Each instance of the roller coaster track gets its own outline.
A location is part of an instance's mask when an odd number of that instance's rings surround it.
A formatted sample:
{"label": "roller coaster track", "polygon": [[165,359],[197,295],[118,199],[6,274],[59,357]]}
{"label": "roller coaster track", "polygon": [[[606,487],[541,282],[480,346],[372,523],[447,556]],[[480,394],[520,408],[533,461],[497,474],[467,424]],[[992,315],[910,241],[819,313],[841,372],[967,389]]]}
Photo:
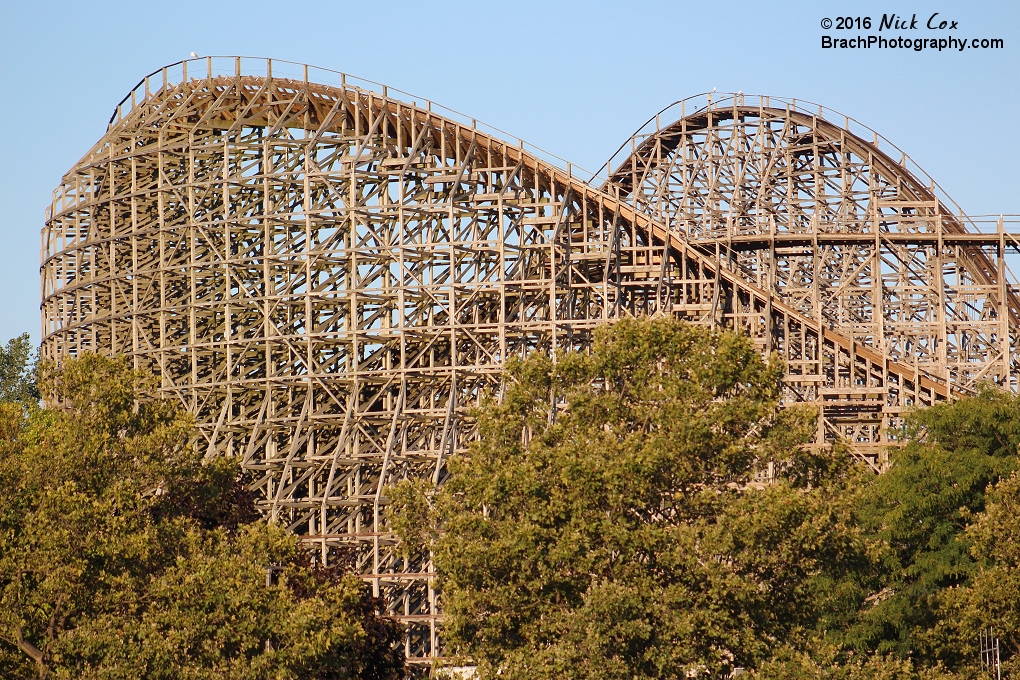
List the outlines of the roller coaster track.
{"label": "roller coaster track", "polygon": [[[954,255],[971,282],[1005,297],[1009,327],[1020,321],[1020,301],[1015,290],[997,287],[1006,283],[1001,252],[988,254],[984,248],[1003,250],[1010,236],[968,230],[962,210],[953,211],[946,204],[954,205],[918,167],[913,173],[905,164],[908,156],[871,130],[842,115],[843,128],[824,118],[824,106],[815,112],[794,100],[738,95],[709,95],[676,102],[645,124],[648,129],[654,121],[657,129],[639,131],[616,155],[630,146],[632,150],[604,184],[695,242],[721,245],[726,252],[775,251],[775,247],[836,247],[835,258],[859,255],[851,250],[870,245],[871,270],[880,271],[883,254],[899,259],[902,268],[910,268],[903,250],[914,245],[923,248],[926,261],[936,261],[944,245],[958,247]],[[883,286],[880,276],[873,278],[880,299],[873,337],[891,346],[897,341],[878,323],[895,315],[895,287]],[[943,310],[952,305],[951,295],[939,295],[936,275],[924,274],[930,310]],[[967,357],[957,365],[951,382],[974,386],[975,357]],[[950,363],[945,354],[928,356],[924,370],[942,374]],[[731,180],[698,182],[696,176],[707,167]],[[706,210],[706,206],[721,203],[726,206],[725,222]],[[663,114],[680,112],[680,119],[662,128],[657,125]],[[1010,367],[997,363],[995,375],[1006,385]],[[831,302],[823,290],[815,295],[815,308]],[[765,173],[754,171],[754,164],[770,163]],[[962,324],[970,320],[958,309],[955,315]],[[873,143],[854,132],[872,133]],[[783,206],[785,215],[776,217],[777,206]],[[928,178],[927,187],[914,172]],[[768,271],[771,260],[760,265]]]}
{"label": "roller coaster track", "polygon": [[[865,462],[880,470],[904,411],[968,393],[982,377],[1016,388],[1015,288],[1005,282],[1003,253],[1018,242],[1001,228],[991,235],[969,231],[915,186],[897,208],[900,225],[921,208],[927,227],[896,231],[882,218],[882,229],[776,227],[777,217],[805,214],[792,204],[763,217],[729,195],[730,215],[703,209],[724,194],[675,187],[676,176],[700,177],[677,160],[676,149],[691,149],[692,130],[710,130],[724,120],[784,119],[787,129],[808,124],[800,112],[768,107],[706,108],[633,141],[631,152],[602,183],[507,135],[416,97],[329,71],[276,61],[208,58],[170,66],[145,78],[118,107],[104,137],[66,174],[47,215],[42,252],[43,356],[57,360],[90,351],[124,355],[161,376],[163,390],[195,414],[207,455],[235,455],[253,475],[265,513],[319,547],[325,560],[334,546],[354,548],[359,571],[407,627],[406,653],[418,663],[439,652],[438,607],[429,555],[404,555],[385,522],[386,485],[407,476],[443,483],[446,461],[473,437],[467,411],[486,390],[497,388],[505,359],[540,349],[554,353],[586,347],[593,327],[627,316],[665,314],[746,333],[763,352],[778,354],[788,364],[784,400],[819,405],[818,447],[842,437]],[[770,268],[761,253],[819,264],[840,259],[790,254],[790,248],[873,248],[855,261],[855,293],[868,256],[880,272],[891,267],[886,246],[904,237],[917,252],[937,253],[966,273],[969,310],[981,295],[977,319],[956,312],[951,290],[935,300],[966,333],[949,366],[898,330],[875,333],[876,320],[847,314],[845,291],[791,275],[800,266]],[[865,156],[885,177],[913,177],[885,155]],[[779,156],[803,159],[790,133]],[[702,160],[732,167],[733,153]],[[854,137],[858,156],[869,145]]]}

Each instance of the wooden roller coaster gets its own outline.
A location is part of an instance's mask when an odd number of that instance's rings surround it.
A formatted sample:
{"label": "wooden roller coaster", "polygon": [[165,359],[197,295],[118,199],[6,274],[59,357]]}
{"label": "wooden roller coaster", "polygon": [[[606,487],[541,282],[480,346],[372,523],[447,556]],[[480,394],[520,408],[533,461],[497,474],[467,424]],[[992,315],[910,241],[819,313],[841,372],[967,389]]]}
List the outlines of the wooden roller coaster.
{"label": "wooden roller coaster", "polygon": [[163,390],[195,413],[207,455],[235,455],[252,474],[265,514],[318,546],[325,560],[332,546],[354,547],[359,571],[407,627],[407,657],[423,663],[440,648],[434,575],[428,554],[405,557],[385,522],[386,484],[408,476],[444,482],[446,461],[464,448],[473,434],[466,410],[499,381],[505,359],[538,350],[554,353],[584,348],[594,327],[625,316],[665,314],[745,332],[763,352],[777,352],[786,363],[785,400],[820,406],[817,446],[841,437],[864,462],[881,470],[904,411],[971,392],[982,380],[1018,389],[1018,290],[1005,265],[1020,246],[1000,218],[992,228],[965,217],[905,155],[852,120],[792,101],[739,95],[707,95],[680,102],[651,119],[595,177],[476,121],[412,96],[334,72],[277,61],[230,57],[184,61],[147,76],[118,107],[103,138],[64,177],[47,214],[42,246],[43,357],[59,360],[89,351],[124,355],[160,376]]}

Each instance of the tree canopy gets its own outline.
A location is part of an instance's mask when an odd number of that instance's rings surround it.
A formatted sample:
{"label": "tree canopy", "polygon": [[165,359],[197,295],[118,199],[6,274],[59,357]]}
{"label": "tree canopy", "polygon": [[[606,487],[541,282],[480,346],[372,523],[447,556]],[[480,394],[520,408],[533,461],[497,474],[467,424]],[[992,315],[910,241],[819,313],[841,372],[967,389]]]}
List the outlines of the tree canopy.
{"label": "tree canopy", "polygon": [[978,568],[966,526],[985,509],[986,490],[1015,471],[1020,440],[1020,399],[987,385],[975,397],[935,406],[912,414],[906,445],[893,454],[893,466],[863,489],[859,501],[859,520],[872,541],[875,563],[872,590],[878,595],[849,628],[845,643],[861,651],[870,650],[905,657],[940,659],[954,666],[964,661],[961,651],[942,638],[940,623],[944,617],[944,595],[969,581]]}
{"label": "tree canopy", "polygon": [[[430,536],[412,530],[422,525],[421,491],[408,482],[393,489],[395,521],[410,541],[429,540],[441,578],[447,635],[454,649],[476,660],[485,678],[679,678],[690,672],[715,674],[757,664],[779,642],[814,624],[810,604],[824,565],[852,548],[818,485],[808,489],[811,474],[834,478],[847,470],[835,451],[808,470],[798,447],[814,430],[814,415],[798,409],[779,410],[782,365],[764,361],[747,340],[731,333],[710,332],[667,319],[622,322],[596,332],[592,352],[562,355],[556,363],[539,354],[508,365],[509,387],[501,401],[489,397],[477,411],[479,438],[466,455],[450,461],[450,478],[434,499],[439,529]],[[770,462],[786,472],[777,483],[755,486],[755,475]]]}
{"label": "tree canopy", "polygon": [[[406,480],[388,488],[390,519],[407,551],[429,549],[439,578],[446,652],[477,668],[481,679],[556,678],[595,680],[726,676],[743,667],[751,677],[831,680],[973,678],[979,673],[977,633],[991,629],[1000,640],[1006,673],[1020,672],[1020,397],[986,385],[973,396],[910,413],[890,470],[876,476],[852,461],[844,446],[811,446],[817,416],[810,408],[780,408],[783,368],[775,359],[763,359],[746,338],[663,319],[621,321],[597,330],[590,351],[550,357],[539,353],[508,363],[502,392],[486,396],[475,411],[478,439],[448,463],[449,479],[435,491],[427,481]],[[235,460],[203,457],[191,443],[196,431],[188,414],[156,395],[154,380],[120,360],[90,356],[36,369],[27,335],[0,347],[0,669],[4,678],[335,678],[391,680],[405,675],[398,624],[376,613],[380,607],[338,554],[325,568],[289,533],[261,520]]]}
{"label": "tree canopy", "polygon": [[968,677],[977,669],[977,633],[993,623],[1007,657],[1015,651],[1020,616],[1019,483],[1014,475],[1020,439],[1020,398],[988,386],[972,397],[912,413],[891,470],[877,476],[851,461],[845,448],[808,446],[816,424],[813,411],[779,407],[783,366],[761,358],[747,339],[666,319],[621,321],[597,331],[591,351],[550,357],[538,354],[507,364],[505,393],[486,397],[476,410],[479,439],[449,463],[450,480],[436,492],[410,479],[391,487],[391,519],[408,548],[430,548],[440,580],[449,649],[477,667],[482,678],[633,678],[719,677],[741,667],[762,678],[877,678]]}
{"label": "tree canopy", "polygon": [[[67,362],[62,369],[44,368],[40,388],[51,406],[26,408],[20,403],[0,403],[0,664],[5,678],[398,678],[404,671],[397,623],[376,615],[377,606],[360,580],[342,568],[317,565],[293,535],[260,521],[234,461],[222,457],[204,461],[192,444],[192,420],[172,402],[151,397],[152,381],[123,361],[88,355]],[[276,576],[267,584],[267,568],[273,564]]]}
{"label": "tree canopy", "polygon": [[975,396],[910,413],[903,447],[893,453],[891,469],[850,489],[851,523],[867,546],[868,560],[844,575],[848,607],[818,628],[808,646],[780,648],[759,674],[764,678],[973,678],[979,673],[978,634],[989,630],[1000,642],[1005,677],[1019,669],[1020,607],[1020,479],[1017,474],[1020,439],[1020,397],[986,385]]}
{"label": "tree canopy", "polygon": [[25,404],[36,403],[39,397],[35,379],[36,364],[29,334],[25,333],[16,338],[10,339],[5,346],[0,345],[0,402],[11,402]]}

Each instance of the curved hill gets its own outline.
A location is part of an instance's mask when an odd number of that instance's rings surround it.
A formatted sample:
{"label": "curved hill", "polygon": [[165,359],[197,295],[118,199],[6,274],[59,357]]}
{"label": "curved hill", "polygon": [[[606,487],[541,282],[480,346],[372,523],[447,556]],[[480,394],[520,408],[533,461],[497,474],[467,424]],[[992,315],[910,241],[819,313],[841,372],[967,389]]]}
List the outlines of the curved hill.
{"label": "curved hill", "polygon": [[[1014,319],[997,313],[1007,297],[1015,317],[1015,294],[984,242],[952,241],[972,235],[897,164],[821,119],[770,107],[710,105],[635,141],[632,153],[600,187],[506,136],[417,98],[324,70],[282,75],[280,61],[209,58],[183,62],[150,75],[119,105],[104,137],[63,177],[43,229],[43,356],[57,360],[87,351],[123,354],[162,377],[162,389],[195,413],[208,455],[236,455],[253,475],[265,513],[322,547],[353,546],[358,568],[408,626],[407,654],[421,660],[437,650],[437,608],[428,556],[403,557],[385,523],[385,484],[408,475],[443,482],[446,461],[473,436],[466,410],[497,383],[506,358],[539,349],[555,353],[585,347],[593,327],[627,315],[666,314],[743,331],[765,352],[776,352],[789,364],[785,399],[821,405],[818,445],[843,436],[863,460],[880,469],[890,430],[905,409],[964,394],[983,376],[1015,387],[1015,366],[993,356],[1016,347]],[[915,303],[913,281],[922,271],[939,293]],[[953,288],[937,275],[951,260],[965,283]]]}

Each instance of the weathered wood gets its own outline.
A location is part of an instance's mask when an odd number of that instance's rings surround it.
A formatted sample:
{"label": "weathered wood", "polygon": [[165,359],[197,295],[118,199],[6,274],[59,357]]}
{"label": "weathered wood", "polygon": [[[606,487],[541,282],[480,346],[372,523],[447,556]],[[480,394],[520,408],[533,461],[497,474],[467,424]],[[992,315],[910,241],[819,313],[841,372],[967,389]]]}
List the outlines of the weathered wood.
{"label": "weathered wood", "polygon": [[1019,242],[1011,234],[976,235],[876,146],[797,108],[718,101],[626,145],[632,152],[600,187],[528,150],[426,101],[402,102],[385,88],[356,87],[347,75],[316,72],[333,85],[280,76],[280,62],[260,63],[257,76],[232,57],[220,72],[210,60],[166,68],[146,80],[119,106],[106,135],[66,176],[55,194],[43,234],[43,356],[58,360],[90,351],[124,355],[161,376],[163,390],[195,413],[207,455],[233,455],[254,473],[264,512],[322,548],[341,545],[357,548],[357,567],[408,626],[407,654],[418,661],[437,653],[437,603],[429,555],[404,556],[385,522],[385,484],[409,476],[443,483],[446,460],[462,451],[474,434],[466,411],[497,384],[506,358],[538,350],[558,352],[587,347],[592,329],[614,318],[663,313],[746,332],[763,352],[778,352],[788,365],[783,398],[822,407],[817,446],[840,436],[877,469],[904,410],[966,393],[978,379],[991,378],[1016,390],[1016,287],[1004,281],[1003,254]]}

